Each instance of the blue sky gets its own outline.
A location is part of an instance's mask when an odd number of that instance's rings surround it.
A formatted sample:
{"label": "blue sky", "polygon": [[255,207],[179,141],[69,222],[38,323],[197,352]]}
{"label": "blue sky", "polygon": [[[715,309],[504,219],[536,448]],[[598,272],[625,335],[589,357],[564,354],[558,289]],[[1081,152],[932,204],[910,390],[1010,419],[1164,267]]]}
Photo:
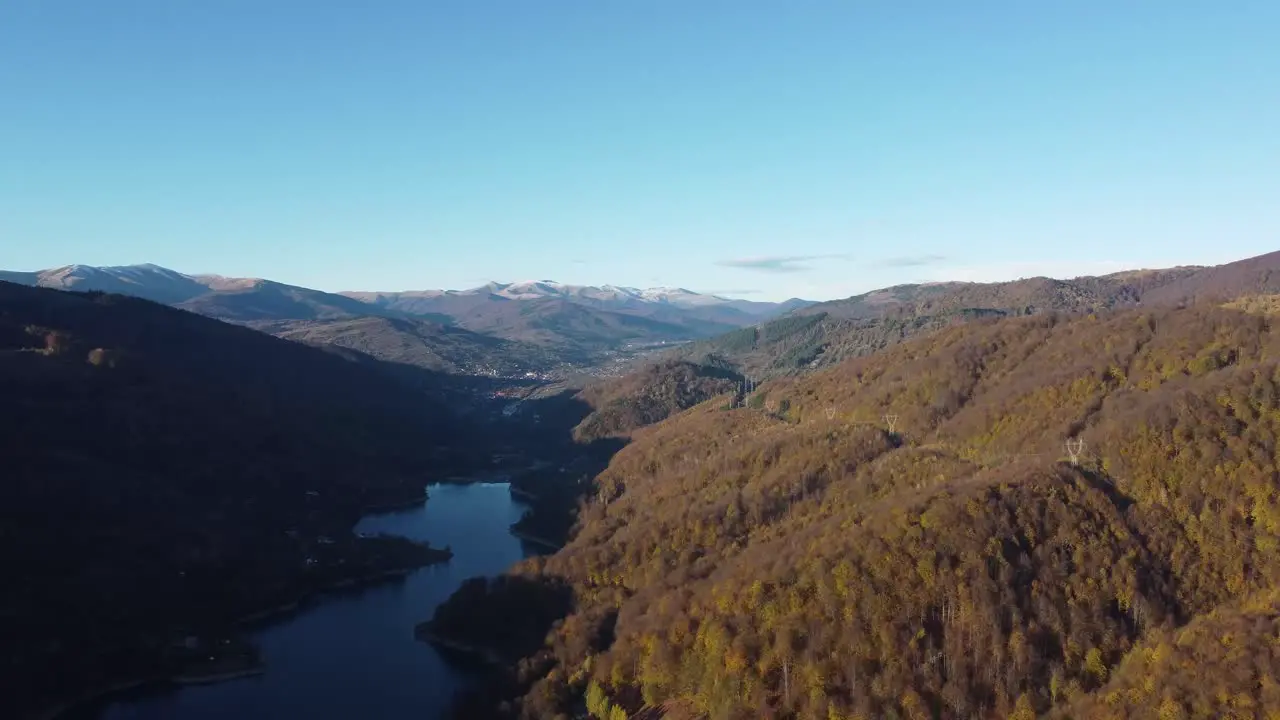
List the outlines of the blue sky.
{"label": "blue sky", "polygon": [[488,1],[205,0],[3,0],[0,17],[0,268],[25,270],[67,264],[157,263],[183,271],[259,276],[330,290],[470,287],[492,279],[680,286],[760,298],[834,298],[900,282],[1094,273],[1139,266],[1224,262],[1280,248],[1280,2],[900,0],[856,2]]}

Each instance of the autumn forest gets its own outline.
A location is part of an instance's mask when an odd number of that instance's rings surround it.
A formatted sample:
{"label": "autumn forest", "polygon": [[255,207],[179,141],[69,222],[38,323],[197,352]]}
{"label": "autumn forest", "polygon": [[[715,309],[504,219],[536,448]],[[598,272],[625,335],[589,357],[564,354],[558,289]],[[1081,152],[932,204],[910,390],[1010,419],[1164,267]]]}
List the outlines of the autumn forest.
{"label": "autumn forest", "polygon": [[814,373],[773,380],[741,403],[729,392],[632,434],[581,504],[573,539],[559,554],[525,561],[506,580],[472,588],[466,602],[477,613],[556,607],[570,589],[572,608],[548,618],[545,642],[523,640],[507,649],[520,666],[501,683],[502,704],[471,697],[467,712],[531,718],[575,717],[766,718],[1112,718],[1275,717],[1280,707],[1280,490],[1280,335],[1272,330],[1273,301],[1261,300],[1078,314],[1047,314],[967,322]]}
{"label": "autumn forest", "polygon": [[[451,549],[349,532],[357,517],[380,508],[423,505],[425,481],[489,476],[515,457],[508,489],[528,502],[511,531],[543,548],[501,575],[467,579],[445,603],[423,607],[414,636],[484,665],[477,688],[454,702],[455,718],[657,720],[980,720],[1280,717],[1280,348],[1277,255],[1169,276],[1202,281],[1163,300],[1119,275],[1092,296],[1069,282],[1039,280],[938,294],[845,332],[828,309],[763,325],[746,354],[666,354],[623,374],[508,406],[502,397],[475,403],[476,389],[446,374],[375,358],[351,349],[292,342],[136,298],[0,285],[0,362],[10,407],[0,529],[7,563],[22,580],[0,596],[0,626],[9,636],[0,683],[25,717],[122,685],[258,668],[253,649],[233,641],[245,619],[344,586],[451,560]],[[821,362],[792,367],[796,348],[816,348]]]}

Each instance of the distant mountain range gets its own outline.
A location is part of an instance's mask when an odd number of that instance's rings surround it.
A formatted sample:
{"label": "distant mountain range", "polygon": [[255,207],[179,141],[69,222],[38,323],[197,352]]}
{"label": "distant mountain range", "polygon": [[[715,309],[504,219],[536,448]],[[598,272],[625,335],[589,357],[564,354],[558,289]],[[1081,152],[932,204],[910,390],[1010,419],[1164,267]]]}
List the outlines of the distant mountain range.
{"label": "distant mountain range", "polygon": [[1135,306],[1166,307],[1188,302],[1215,300],[1225,302],[1243,297],[1280,293],[1280,251],[1219,266],[1185,266],[1166,269],[1126,271],[1102,276],[1061,280],[1042,277],[995,283],[948,282],[894,286],[839,300],[809,304],[787,315],[683,346],[671,354],[675,357],[744,373],[760,378],[829,366],[847,358],[865,355],[942,327],[975,319],[1036,314],[1046,312],[1094,312]]}
{"label": "distant mountain range", "polygon": [[682,289],[567,285],[548,280],[489,284],[466,290],[330,293],[266,280],[184,274],[154,265],[111,267],[72,266],[36,272],[0,272],[0,280],[68,290],[95,290],[139,296],[300,341],[359,350],[379,358],[452,373],[508,375],[595,364],[613,352],[680,344],[667,356],[762,378],[827,366],[960,321],[1055,311],[1088,312],[1135,306],[1166,306],[1210,297],[1226,301],[1252,295],[1280,293],[1280,251],[1220,266],[1188,266],[1060,280],[1041,277],[998,283],[945,282],[894,286],[831,302],[762,303],[726,298]]}
{"label": "distant mountain range", "polygon": [[724,321],[730,322],[781,314],[813,303],[795,298],[781,303],[747,301],[694,292],[686,289],[661,287],[644,289],[611,285],[597,286],[568,285],[548,280],[511,283],[492,283],[466,290],[436,290],[390,293],[368,292],[346,292],[341,294],[380,306],[416,314],[447,313],[452,309],[471,306],[478,299],[537,300],[554,298],[612,310],[658,306],[701,311],[718,308]]}
{"label": "distant mountain range", "polygon": [[369,352],[380,358],[444,371],[482,374],[542,371],[567,364],[592,364],[601,354],[624,349],[706,338],[773,318],[812,303],[796,299],[781,303],[743,301],[681,289],[567,285],[550,281],[489,284],[467,290],[332,293],[260,279],[185,274],[152,264],[106,267],[75,265],[33,272],[0,271],[0,281],[65,290],[94,291],[132,295],[314,344],[331,344]]}
{"label": "distant mountain range", "polygon": [[32,272],[0,271],[0,280],[55,289],[81,291],[97,291],[130,295],[187,309],[204,315],[237,322],[264,320],[318,320],[354,317],[379,313],[358,300],[340,295],[260,279],[246,278],[230,278],[214,275],[188,275],[155,265],[138,265],[103,267],[77,265]]}

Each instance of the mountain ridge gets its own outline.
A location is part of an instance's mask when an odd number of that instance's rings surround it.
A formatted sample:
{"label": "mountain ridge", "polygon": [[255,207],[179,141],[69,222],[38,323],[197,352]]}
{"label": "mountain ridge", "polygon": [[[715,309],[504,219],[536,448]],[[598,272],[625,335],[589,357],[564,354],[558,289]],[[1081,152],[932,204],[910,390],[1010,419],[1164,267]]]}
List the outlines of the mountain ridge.
{"label": "mountain ridge", "polygon": [[[399,291],[365,290],[324,291],[258,277],[239,277],[208,273],[184,273],[151,263],[105,266],[74,264],[33,271],[0,270],[0,280],[57,289],[114,291],[105,285],[118,286],[134,291],[124,293],[171,304],[175,295],[186,295],[185,301],[206,293],[233,290],[243,291],[266,284],[355,299],[371,304],[399,298],[425,298],[490,294],[509,299],[532,299],[546,297],[594,299],[611,299],[620,298],[686,307],[720,304],[742,309],[749,314],[766,314],[773,307],[785,305],[789,307],[814,302],[795,298],[777,302],[748,301],[671,286],[637,287],[611,284],[597,285],[567,284],[552,280],[530,280],[511,282],[492,281],[472,288],[411,290]],[[169,292],[164,298],[150,297],[160,291],[147,285],[160,279],[182,285],[186,293]]]}
{"label": "mountain ridge", "polygon": [[438,289],[395,291],[340,291],[336,294],[360,299],[408,297],[429,298],[447,296],[492,294],[510,299],[525,299],[547,297],[571,297],[595,299],[620,297],[652,302],[659,302],[682,306],[721,304],[740,307],[761,307],[813,302],[794,298],[775,303],[746,301],[715,294],[698,292],[680,287],[658,286],[644,288],[611,284],[597,285],[582,285],[561,283],[553,280],[525,280],[513,282],[492,281],[475,287],[463,289]]}
{"label": "mountain ridge", "polygon": [[688,345],[672,353],[675,358],[730,366],[740,372],[759,377],[786,375],[834,365],[844,360],[872,353],[916,336],[977,318],[1022,316],[1054,311],[1080,313],[1132,307],[1166,307],[1197,300],[1219,299],[1225,301],[1244,296],[1280,292],[1280,251],[1216,266],[1178,266],[1170,268],[1130,270],[1104,275],[1059,279],[1039,277],[992,283],[953,282],[906,284],[878,289],[846,298],[808,305],[771,320]]}
{"label": "mountain ridge", "polygon": [[[210,274],[189,275],[151,264],[120,266],[71,265],[34,272],[0,272],[0,278],[21,284],[68,290],[95,290],[136,296],[228,321],[311,341],[328,341],[387,352],[383,359],[401,361],[407,356],[429,369],[476,367],[525,367],[538,371],[566,363],[595,366],[612,353],[638,346],[659,346],[713,336],[808,303],[798,299],[776,304],[741,301],[677,288],[570,285],[548,280],[488,284],[464,290],[332,293],[261,278],[241,278]],[[389,323],[342,323],[366,317],[433,322],[472,331],[447,337],[436,328]],[[521,355],[515,364],[506,362],[480,334],[508,341],[507,349]]]}

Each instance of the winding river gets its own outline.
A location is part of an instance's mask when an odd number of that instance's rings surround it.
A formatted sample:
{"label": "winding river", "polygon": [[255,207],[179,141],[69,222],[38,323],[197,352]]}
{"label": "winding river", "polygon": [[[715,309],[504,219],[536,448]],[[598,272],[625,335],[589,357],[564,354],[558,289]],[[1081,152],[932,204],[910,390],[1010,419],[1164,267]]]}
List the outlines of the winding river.
{"label": "winding river", "polygon": [[267,665],[265,674],[217,684],[160,692],[152,691],[118,699],[86,716],[102,720],[321,720],[427,720],[443,717],[454,692],[470,682],[465,673],[446,663],[431,645],[413,639],[413,625],[426,619],[468,577],[497,574],[536,550],[511,535],[508,527],[518,519],[525,507],[512,498],[505,482],[464,485],[433,485],[428,488],[429,500],[421,507],[365,517],[355,528],[356,532],[396,534],[452,548],[454,555],[450,562],[419,569],[402,580],[324,597],[310,602],[301,611],[252,633]]}

